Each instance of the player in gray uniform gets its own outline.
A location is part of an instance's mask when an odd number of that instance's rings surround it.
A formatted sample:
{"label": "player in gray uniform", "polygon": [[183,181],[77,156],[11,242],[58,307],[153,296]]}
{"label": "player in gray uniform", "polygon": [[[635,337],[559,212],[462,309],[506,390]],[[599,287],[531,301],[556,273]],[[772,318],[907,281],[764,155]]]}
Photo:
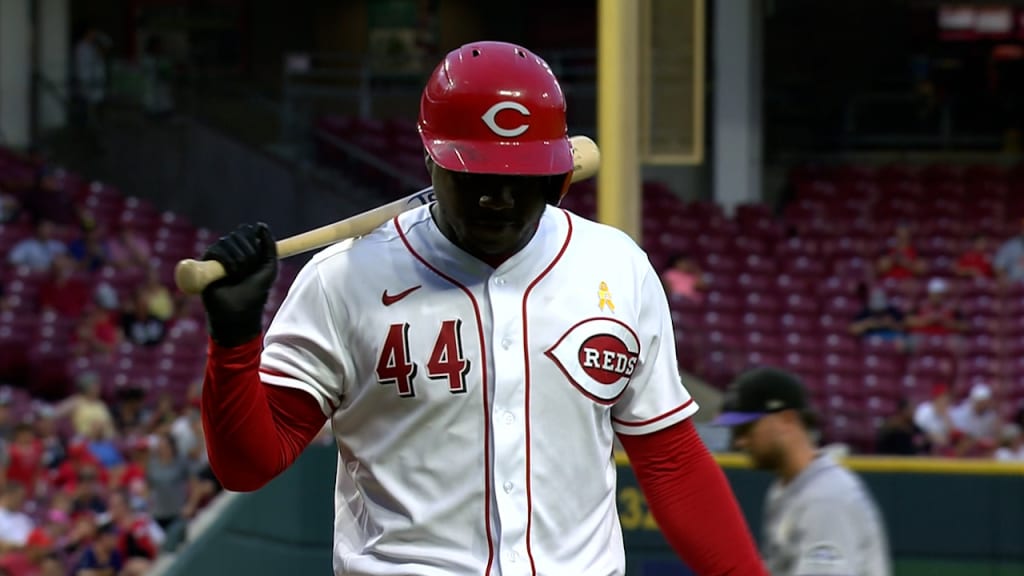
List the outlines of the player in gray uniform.
{"label": "player in gray uniform", "polygon": [[816,420],[802,382],[793,375],[777,369],[761,368],[744,373],[730,387],[723,410],[713,423],[731,428],[734,445],[748,454],[756,468],[773,472],[777,477],[766,496],[761,547],[765,563],[773,576],[889,576],[892,572],[884,522],[873,498],[858,476],[841,466],[831,455],[817,450],[813,434]]}

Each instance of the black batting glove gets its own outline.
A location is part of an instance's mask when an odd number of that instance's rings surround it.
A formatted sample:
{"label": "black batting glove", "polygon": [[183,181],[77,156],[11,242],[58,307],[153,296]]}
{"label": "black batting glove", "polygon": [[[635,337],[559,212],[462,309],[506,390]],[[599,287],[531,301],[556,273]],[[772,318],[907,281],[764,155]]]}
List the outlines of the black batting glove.
{"label": "black batting glove", "polygon": [[242,225],[210,246],[203,255],[202,260],[215,260],[223,266],[226,272],[225,278],[212,283],[202,291],[202,300],[206,310],[209,333],[212,339],[220,346],[231,347],[243,344],[259,336],[262,331],[262,316],[271,289],[277,277],[278,267],[276,243],[267,225],[263,223]]}

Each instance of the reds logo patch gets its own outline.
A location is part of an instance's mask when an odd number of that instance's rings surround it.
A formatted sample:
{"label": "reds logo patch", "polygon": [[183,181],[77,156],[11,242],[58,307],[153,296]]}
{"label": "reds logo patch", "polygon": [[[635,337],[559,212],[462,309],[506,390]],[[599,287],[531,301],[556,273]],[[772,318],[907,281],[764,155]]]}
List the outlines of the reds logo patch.
{"label": "reds logo patch", "polygon": [[573,385],[585,395],[596,402],[607,404],[614,402],[626,388],[639,360],[640,348],[638,338],[631,328],[620,321],[608,318],[591,318],[576,324],[545,353],[559,368]]}

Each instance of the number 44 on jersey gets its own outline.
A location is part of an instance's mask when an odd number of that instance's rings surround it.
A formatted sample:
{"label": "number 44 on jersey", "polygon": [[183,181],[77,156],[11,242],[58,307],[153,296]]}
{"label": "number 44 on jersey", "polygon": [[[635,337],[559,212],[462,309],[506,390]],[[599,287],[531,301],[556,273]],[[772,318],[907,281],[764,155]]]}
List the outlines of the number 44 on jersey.
{"label": "number 44 on jersey", "polygon": [[[462,320],[445,320],[441,324],[426,366],[426,375],[429,379],[447,381],[449,391],[453,394],[466,393],[466,376],[470,369],[470,363],[463,353],[461,330]],[[417,364],[410,360],[411,354],[408,336],[410,325],[406,323],[390,325],[383,347],[376,366],[376,374],[380,385],[395,385],[399,397],[415,397],[415,381],[418,374]]]}

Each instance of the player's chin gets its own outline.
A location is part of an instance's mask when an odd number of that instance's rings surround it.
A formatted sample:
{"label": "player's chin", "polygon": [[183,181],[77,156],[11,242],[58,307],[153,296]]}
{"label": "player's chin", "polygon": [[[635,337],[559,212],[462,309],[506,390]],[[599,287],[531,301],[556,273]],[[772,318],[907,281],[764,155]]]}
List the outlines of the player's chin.
{"label": "player's chin", "polygon": [[493,225],[483,224],[467,226],[464,237],[467,244],[472,246],[479,252],[491,255],[503,255],[515,250],[519,245],[523,233],[521,227],[510,224]]}

